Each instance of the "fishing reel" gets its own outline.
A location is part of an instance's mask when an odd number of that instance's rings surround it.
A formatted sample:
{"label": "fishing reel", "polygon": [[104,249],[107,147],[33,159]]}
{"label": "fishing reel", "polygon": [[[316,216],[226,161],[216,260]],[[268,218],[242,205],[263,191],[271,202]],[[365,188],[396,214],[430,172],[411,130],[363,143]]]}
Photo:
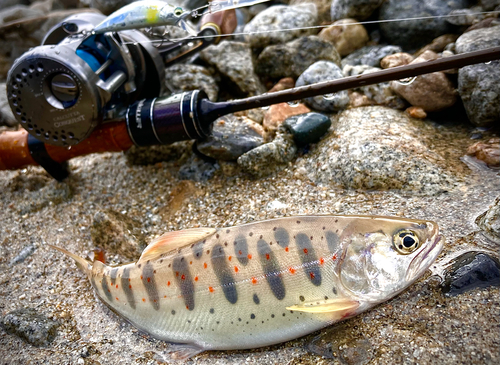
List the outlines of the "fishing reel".
{"label": "fishing reel", "polygon": [[106,17],[96,13],[83,13],[71,16],[53,27],[46,35],[41,46],[35,47],[17,59],[8,74],[7,87],[10,105],[19,123],[36,139],[48,144],[60,146],[69,146],[77,144],[87,138],[98,125],[107,119],[113,119],[120,106],[130,104],[140,99],[157,97],[163,91],[164,65],[161,55],[146,36],[138,30],[129,30],[118,33],[91,34],[92,29]]}

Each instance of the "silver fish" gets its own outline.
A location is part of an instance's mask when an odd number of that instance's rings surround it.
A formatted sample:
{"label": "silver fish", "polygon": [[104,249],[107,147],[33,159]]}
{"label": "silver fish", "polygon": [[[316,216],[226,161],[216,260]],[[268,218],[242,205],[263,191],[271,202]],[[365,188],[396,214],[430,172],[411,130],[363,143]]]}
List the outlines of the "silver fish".
{"label": "silver fish", "polygon": [[441,250],[444,242],[436,223],[429,221],[373,216],[302,216],[268,220],[227,228],[198,228],[166,233],[148,245],[137,262],[112,268],[98,261],[90,262],[61,248],[54,247],[74,259],[82,271],[86,273],[99,298],[115,312],[143,331],[159,339],[179,344],[174,355],[178,358],[186,358],[206,350],[249,349],[279,343],[305,335],[331,324],[356,315],[398,294],[414,282],[433,262]]}
{"label": "silver fish", "polygon": [[98,34],[108,32],[143,28],[157,26],[164,26],[166,25],[177,26],[187,31],[192,35],[197,35],[196,30],[191,27],[186,23],[185,19],[192,14],[190,11],[186,11],[181,8],[159,0],[147,0],[143,1],[136,1],[114,12],[94,28],[93,33]]}

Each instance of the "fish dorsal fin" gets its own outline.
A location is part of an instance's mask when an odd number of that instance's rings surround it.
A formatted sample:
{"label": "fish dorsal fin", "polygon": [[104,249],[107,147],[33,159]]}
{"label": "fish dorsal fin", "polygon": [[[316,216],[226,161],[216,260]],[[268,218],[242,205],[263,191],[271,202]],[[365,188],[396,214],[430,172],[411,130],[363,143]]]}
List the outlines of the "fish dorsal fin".
{"label": "fish dorsal fin", "polygon": [[286,308],[288,310],[298,311],[312,313],[338,313],[342,315],[347,312],[355,310],[359,307],[359,302],[345,298],[339,299],[333,299],[323,300],[308,302],[298,305],[291,306]]}
{"label": "fish dorsal fin", "polygon": [[187,245],[192,244],[207,238],[215,233],[217,229],[211,228],[194,228],[184,230],[168,232],[154,240],[146,247],[137,263],[139,263],[156,258],[162,254],[181,248]]}

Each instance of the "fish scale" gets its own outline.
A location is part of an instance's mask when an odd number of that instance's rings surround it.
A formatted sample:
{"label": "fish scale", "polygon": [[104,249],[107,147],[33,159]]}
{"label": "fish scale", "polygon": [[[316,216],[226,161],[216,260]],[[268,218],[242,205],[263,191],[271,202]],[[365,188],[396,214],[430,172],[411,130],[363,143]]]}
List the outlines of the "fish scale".
{"label": "fish scale", "polygon": [[[440,250],[442,243],[436,223],[406,219],[365,216],[300,216],[251,223],[241,226],[217,229],[202,228],[167,233],[151,243],[136,263],[111,268],[98,261],[91,263],[63,249],[57,248],[73,258],[89,276],[93,287],[100,299],[114,311],[140,329],[160,339],[185,345],[182,356],[191,356],[204,350],[221,349],[242,349],[264,346],[296,338],[358,313],[396,294],[421,275]],[[397,283],[383,283],[369,284],[361,289],[371,294],[359,293],[359,284],[351,285],[356,275],[371,274],[376,269],[383,274],[388,268],[373,268],[370,263],[385,258],[404,260],[403,268],[415,270],[415,276]],[[393,246],[401,233],[408,230],[423,243],[413,254],[398,255]],[[391,292],[381,294],[371,289],[389,285]],[[343,261],[349,263],[343,270]]]}

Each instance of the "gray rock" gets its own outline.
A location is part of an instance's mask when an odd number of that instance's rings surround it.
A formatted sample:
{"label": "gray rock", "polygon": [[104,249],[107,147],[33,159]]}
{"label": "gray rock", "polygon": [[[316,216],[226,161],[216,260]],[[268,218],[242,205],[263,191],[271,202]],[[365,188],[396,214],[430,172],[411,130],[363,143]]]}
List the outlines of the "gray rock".
{"label": "gray rock", "polygon": [[264,77],[268,77],[272,79],[278,79],[286,77],[298,78],[309,66],[320,60],[330,61],[336,64],[340,64],[340,57],[334,46],[330,43],[321,39],[316,36],[305,36],[281,45],[274,45],[266,47],[259,55],[256,65],[256,73]]}
{"label": "gray rock", "polygon": [[487,11],[493,10],[497,7],[500,6],[500,0],[479,0],[479,3],[484,10]]}
{"label": "gray rock", "polygon": [[347,65],[368,65],[374,67],[380,67],[380,61],[385,57],[397,53],[402,52],[402,48],[398,46],[388,45],[377,45],[373,46],[367,46],[359,49],[355,51],[341,61],[342,69]]}
{"label": "gray rock", "polygon": [[[302,5],[288,6],[280,5],[271,7],[263,11],[253,18],[244,28],[244,33],[251,33],[258,32],[255,34],[247,34],[245,38],[252,48],[263,48],[269,45],[284,43],[301,36],[313,34],[315,32],[310,29],[296,29],[297,28],[309,27],[317,25],[317,12],[315,4],[304,4]],[[293,29],[290,31],[279,31],[283,29]]]}
{"label": "gray rock", "polygon": [[488,210],[477,217],[475,222],[481,229],[483,234],[495,242],[500,244],[500,197],[496,197],[494,204],[490,206]]}
{"label": "gray rock", "polygon": [[[478,126],[484,126],[500,123],[500,61],[496,60],[488,63],[483,63],[464,67],[459,70],[458,85],[458,92],[464,104],[468,116],[471,122]],[[456,53],[463,53],[495,46],[500,46],[500,26],[488,28],[482,28],[465,33],[456,40]]]}
{"label": "gray rock", "polygon": [[330,11],[331,13],[331,20],[333,21],[346,18],[354,18],[359,21],[365,20],[370,17],[375,10],[382,4],[384,0],[332,0]]}
{"label": "gray rock", "polygon": [[218,164],[213,162],[209,162],[196,156],[197,155],[192,154],[190,158],[180,167],[178,174],[178,178],[181,180],[191,180],[201,182],[211,179],[219,168]]}
{"label": "gray rock", "polygon": [[198,151],[205,155],[213,158],[217,160],[223,160],[228,161],[235,160],[244,153],[261,145],[264,143],[265,132],[262,126],[245,117],[237,117],[231,114],[220,118],[214,122],[212,134],[208,137],[198,142],[197,145]]}
{"label": "gray rock", "polygon": [[14,116],[8,102],[6,87],[6,83],[0,83],[0,126],[5,125],[9,126],[13,126],[17,124],[17,121]]}
{"label": "gray rock", "polygon": [[289,0],[289,5],[297,5],[307,3],[313,3],[316,5],[318,17],[318,23],[329,23],[331,22],[330,13],[331,0]]}
{"label": "gray rock", "polygon": [[15,5],[0,11],[0,25],[18,20],[25,18],[35,17],[44,15],[43,11],[37,9],[33,9],[25,5]]}
{"label": "gray rock", "polygon": [[479,7],[472,7],[474,8],[452,10],[449,15],[453,17],[449,17],[445,20],[451,24],[459,26],[469,26],[474,24],[484,19],[484,14],[477,14],[482,12],[482,9]]}
{"label": "gray rock", "polygon": [[191,64],[175,64],[165,69],[165,82],[169,90],[173,93],[177,93],[185,91],[189,91],[199,89],[203,90],[211,101],[216,101],[218,93],[218,85],[208,70],[202,66]]}
{"label": "gray rock", "polygon": [[6,314],[2,321],[2,325],[6,332],[17,336],[34,346],[47,346],[56,336],[59,323],[51,320],[43,315],[38,313],[34,308],[22,308],[10,312]]}
{"label": "gray rock", "polygon": [[439,17],[449,14],[453,10],[466,8],[469,2],[468,0],[455,0],[449,1],[435,0],[431,0],[416,2],[413,0],[386,0],[380,8],[379,17],[380,20],[391,19],[401,19],[417,17],[425,17],[434,16],[437,18],[422,20],[389,22],[381,23],[380,27],[382,34],[390,43],[399,45],[405,48],[405,50],[411,50],[419,48],[431,42],[434,38],[447,33],[453,33],[454,27],[444,19]]}
{"label": "gray rock", "polygon": [[237,161],[238,165],[246,172],[258,177],[266,176],[274,172],[279,171],[285,167],[295,157],[297,150],[296,146],[291,135],[287,133],[283,133],[284,129],[280,129],[275,139],[271,142],[262,145],[240,156]]}
{"label": "gray rock", "polygon": [[10,261],[10,265],[16,265],[23,262],[26,258],[30,256],[35,252],[36,248],[33,244],[30,244],[26,246]]}
{"label": "gray rock", "polygon": [[108,253],[117,254],[132,260],[136,260],[140,255],[142,251],[146,246],[144,236],[141,231],[141,224],[125,215],[111,210],[99,211],[94,214],[91,228],[90,229],[91,236],[94,246],[104,249]]}
{"label": "gray rock", "polygon": [[289,117],[284,121],[284,125],[290,132],[293,135],[295,143],[300,147],[312,143],[318,142],[322,136],[326,134],[331,125],[331,121],[329,117],[323,114],[317,113],[308,113]]}
{"label": "gray rock", "polygon": [[456,258],[452,264],[445,271],[442,286],[442,292],[449,296],[455,296],[477,288],[485,288],[491,286],[500,286],[500,265],[499,260],[485,253],[477,252],[468,252]]}
{"label": "gray rock", "polygon": [[247,44],[239,42],[224,41],[219,44],[211,46],[204,50],[200,54],[201,58],[206,62],[216,67],[221,74],[231,81],[233,88],[236,86],[240,93],[250,96],[258,95],[266,91],[264,87],[255,73],[254,70],[251,51]]}
{"label": "gray rock", "polygon": [[[446,163],[446,158],[430,149],[427,143],[437,143],[434,137],[439,135],[437,128],[430,124],[410,118],[402,112],[383,107],[363,107],[347,110],[339,114],[337,121],[333,121],[334,134],[327,136],[318,143],[316,150],[308,154],[297,165],[298,169],[305,168],[306,176],[315,183],[328,185],[332,184],[351,189],[400,189],[419,194],[432,195],[449,190],[458,185],[459,178],[449,172]],[[426,142],[429,138],[434,142]]]}
{"label": "gray rock", "polygon": [[[305,70],[297,80],[296,85],[297,87],[306,85],[310,85],[319,82],[338,79],[343,77],[342,71],[335,63],[327,61],[318,61]],[[326,112],[335,112],[346,108],[349,102],[348,92],[344,90],[333,94],[316,96],[304,99],[306,104],[313,109]]]}
{"label": "gray rock", "polygon": [[369,37],[365,27],[354,19],[348,19],[339,20],[333,23],[330,27],[322,29],[318,36],[322,39],[327,41],[333,44],[341,56],[346,56],[358,49],[364,47],[369,40]]}

